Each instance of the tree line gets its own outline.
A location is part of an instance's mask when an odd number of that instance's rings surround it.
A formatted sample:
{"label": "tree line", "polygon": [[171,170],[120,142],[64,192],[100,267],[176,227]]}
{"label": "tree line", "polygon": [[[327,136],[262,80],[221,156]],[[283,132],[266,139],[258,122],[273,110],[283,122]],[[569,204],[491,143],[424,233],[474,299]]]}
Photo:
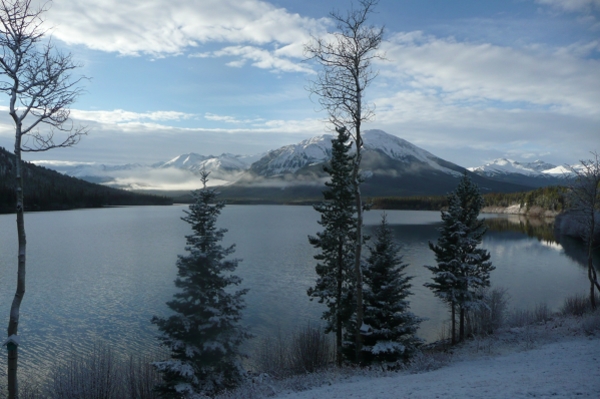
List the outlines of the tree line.
{"label": "tree line", "polygon": [[[566,181],[564,186],[548,186],[529,191],[510,193],[489,193],[483,194],[484,204],[485,207],[498,207],[505,208],[515,204],[528,210],[534,207],[539,207],[545,210],[560,212],[568,208],[568,194],[569,190],[568,186],[571,181]],[[412,196],[408,197],[382,197],[369,199],[374,209],[422,210],[438,210],[447,209],[449,205],[447,196]]]}
{"label": "tree line", "polygon": [[[55,171],[23,161],[23,172],[24,181],[23,190],[25,197],[25,211],[63,210],[68,209],[98,207],[116,205],[172,205],[172,199],[165,197],[130,192],[88,182],[61,174]],[[0,213],[13,213],[15,209],[15,181],[13,177],[15,161],[15,156],[4,149],[0,147]]]}

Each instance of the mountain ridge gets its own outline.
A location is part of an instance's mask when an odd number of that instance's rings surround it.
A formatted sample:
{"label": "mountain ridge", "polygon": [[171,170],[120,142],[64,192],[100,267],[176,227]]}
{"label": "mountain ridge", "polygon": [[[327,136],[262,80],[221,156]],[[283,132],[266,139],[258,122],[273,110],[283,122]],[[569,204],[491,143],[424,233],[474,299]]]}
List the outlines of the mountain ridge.
{"label": "mountain ridge", "polygon": [[[328,176],[322,169],[331,156],[331,134],[323,134],[269,151],[261,156],[249,157],[225,153],[218,156],[207,156],[192,152],[179,155],[169,160],[148,165],[132,164],[107,166],[102,164],[84,163],[79,165],[46,161],[45,166],[54,168],[66,174],[100,182],[106,185],[139,190],[160,190],[185,192],[201,187],[198,171],[203,170],[210,172],[209,184],[218,185],[225,195],[233,195],[237,197],[273,195],[274,193],[260,195],[259,191],[275,191],[280,198],[283,190],[288,196],[295,195],[318,197]],[[464,173],[469,173],[478,180],[483,192],[499,191],[504,192],[523,190],[556,183],[550,173],[544,179],[536,175],[554,166],[541,161],[525,164],[504,159],[505,169],[516,173],[502,173],[498,166],[492,173],[492,166],[467,169],[443,159],[397,136],[374,129],[363,131],[363,144],[362,175],[365,180],[363,186],[369,195],[418,195],[441,194],[452,191],[455,180]]]}

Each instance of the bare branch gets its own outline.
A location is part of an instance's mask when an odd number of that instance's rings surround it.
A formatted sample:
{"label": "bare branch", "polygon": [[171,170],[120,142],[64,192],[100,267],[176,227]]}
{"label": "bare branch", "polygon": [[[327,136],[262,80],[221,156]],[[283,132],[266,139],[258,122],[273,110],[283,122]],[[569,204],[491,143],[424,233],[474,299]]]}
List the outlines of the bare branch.
{"label": "bare branch", "polygon": [[364,91],[379,73],[372,70],[372,60],[377,59],[384,59],[384,54],[378,51],[380,45],[383,38],[384,28],[367,25],[367,19],[377,4],[377,0],[361,0],[359,9],[352,8],[344,15],[336,11],[330,14],[335,23],[337,31],[324,38],[313,37],[311,42],[305,45],[304,50],[308,60],[314,60],[321,68],[316,79],[310,82],[309,92],[318,96],[321,107],[328,112],[330,121],[337,127],[345,126],[355,139],[360,139],[360,132],[356,132],[362,122],[370,119],[373,114],[373,107],[363,102]]}
{"label": "bare branch", "polygon": [[[80,85],[86,77],[72,78],[71,72],[81,66],[73,62],[71,54],[62,53],[55,48],[51,40],[43,43],[45,32],[41,27],[43,21],[43,13],[48,10],[48,2],[35,9],[31,0],[16,0],[12,2],[0,0],[0,90],[10,97],[9,112],[15,124],[19,150],[28,151],[45,151],[53,148],[70,146],[76,144],[87,130],[84,126],[74,128],[69,121],[69,108],[83,91]],[[62,137],[56,141],[57,133]],[[21,143],[31,143],[25,145],[21,147]]]}

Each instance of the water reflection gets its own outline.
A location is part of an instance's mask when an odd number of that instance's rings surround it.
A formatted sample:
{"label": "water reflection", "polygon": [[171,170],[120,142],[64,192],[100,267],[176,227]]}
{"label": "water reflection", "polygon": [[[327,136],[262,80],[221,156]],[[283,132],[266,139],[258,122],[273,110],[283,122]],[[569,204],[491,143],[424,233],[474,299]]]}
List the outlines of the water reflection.
{"label": "water reflection", "polygon": [[[543,245],[561,251],[576,263],[587,270],[587,258],[585,245],[581,240],[568,236],[556,233],[554,219],[550,218],[543,219],[537,218],[531,218],[520,215],[494,215],[485,219],[490,232],[511,232],[528,235],[528,237],[535,238]],[[600,247],[593,252],[593,264],[596,269],[600,271]]]}
{"label": "water reflection", "polygon": [[487,214],[485,221],[490,231],[498,232],[511,231],[521,233],[533,238],[552,243],[559,243],[554,234],[554,219],[548,219],[530,218],[519,215],[502,215],[489,217]]}

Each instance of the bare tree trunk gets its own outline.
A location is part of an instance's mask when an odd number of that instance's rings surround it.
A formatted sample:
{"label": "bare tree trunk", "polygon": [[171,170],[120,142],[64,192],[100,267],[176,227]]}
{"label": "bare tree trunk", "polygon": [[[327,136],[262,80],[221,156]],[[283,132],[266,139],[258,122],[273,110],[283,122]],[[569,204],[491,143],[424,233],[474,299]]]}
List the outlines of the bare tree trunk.
{"label": "bare tree trunk", "polygon": [[362,238],[363,210],[362,197],[360,187],[360,171],[361,155],[362,139],[360,133],[360,123],[357,123],[356,130],[356,156],[353,174],[353,179],[355,191],[355,195],[357,218],[355,245],[355,269],[356,291],[356,327],[357,327],[355,340],[356,350],[356,361],[359,365],[362,361],[362,327],[364,318],[363,299],[363,283],[361,262],[362,254]]}
{"label": "bare tree trunk", "polygon": [[[16,163],[15,168],[16,174],[15,178],[17,203],[16,208],[18,240],[18,258],[17,287],[11,308],[8,329],[8,336],[17,335],[18,333],[19,315],[21,302],[25,293],[26,252],[26,238],[24,220],[23,170],[22,165],[20,147],[20,125],[17,128],[17,138],[15,147]],[[18,385],[17,376],[18,354],[18,345],[8,352],[8,387],[9,399],[14,399],[18,398]]]}
{"label": "bare tree trunk", "polygon": [[456,311],[455,302],[451,303],[451,342],[453,346],[457,343],[456,338]]}
{"label": "bare tree trunk", "polygon": [[465,335],[465,311],[463,307],[461,305],[460,310],[460,315],[459,334],[459,342],[460,342],[464,341]]}
{"label": "bare tree trunk", "polygon": [[600,285],[598,284],[596,272],[593,266],[593,247],[595,232],[595,207],[592,207],[591,209],[590,226],[590,230],[588,238],[587,236],[588,252],[588,277],[590,281],[590,301],[592,310],[596,310],[597,306],[595,298],[595,287],[597,287],[600,293]]}
{"label": "bare tree trunk", "polygon": [[342,367],[342,347],[343,339],[342,332],[343,334],[342,327],[343,329],[341,310],[343,284],[342,280],[343,276],[344,260],[344,252],[343,243],[338,243],[338,259],[337,282],[337,304],[336,327],[336,363],[338,367]]}

